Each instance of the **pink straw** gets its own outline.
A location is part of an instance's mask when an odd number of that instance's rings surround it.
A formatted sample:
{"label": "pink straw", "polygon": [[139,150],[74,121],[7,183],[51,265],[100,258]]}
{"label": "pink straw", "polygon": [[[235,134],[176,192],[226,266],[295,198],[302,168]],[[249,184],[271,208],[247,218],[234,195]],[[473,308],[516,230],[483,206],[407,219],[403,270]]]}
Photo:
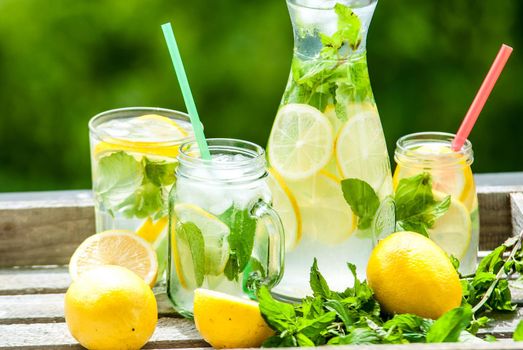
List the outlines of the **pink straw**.
{"label": "pink straw", "polygon": [[452,143],[452,149],[455,151],[459,151],[462,147],[468,137],[494,86],[501,73],[513,50],[513,48],[507,45],[503,44],[487,75],[484,80],[467,113]]}

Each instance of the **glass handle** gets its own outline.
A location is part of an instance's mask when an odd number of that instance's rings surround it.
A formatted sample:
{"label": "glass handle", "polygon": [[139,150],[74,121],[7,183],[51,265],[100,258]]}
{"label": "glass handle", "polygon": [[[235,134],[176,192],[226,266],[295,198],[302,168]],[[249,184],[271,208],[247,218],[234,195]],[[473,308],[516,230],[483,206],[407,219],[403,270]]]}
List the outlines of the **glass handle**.
{"label": "glass handle", "polygon": [[258,219],[268,219],[266,220],[259,220],[266,225],[268,236],[268,255],[266,271],[266,275],[261,282],[269,287],[276,285],[281,279],[283,275],[284,265],[285,241],[284,229],[280,218],[276,211],[271,206],[265,202],[261,200],[255,204],[252,210],[252,215]]}

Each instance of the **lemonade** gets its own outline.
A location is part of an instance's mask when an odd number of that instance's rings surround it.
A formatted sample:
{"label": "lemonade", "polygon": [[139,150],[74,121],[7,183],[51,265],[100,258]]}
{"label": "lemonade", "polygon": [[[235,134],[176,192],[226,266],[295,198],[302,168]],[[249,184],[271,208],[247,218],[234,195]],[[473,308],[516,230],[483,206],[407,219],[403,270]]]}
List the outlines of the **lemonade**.
{"label": "lemonade", "polygon": [[208,139],[212,159],[207,160],[201,159],[197,145],[193,142],[183,145],[179,158],[180,164],[176,173],[176,183],[169,198],[171,250],[169,267],[168,294],[177,311],[187,317],[192,317],[194,289],[204,288],[246,298],[254,296],[257,287],[262,284],[273,286],[281,279],[284,247],[283,229],[279,217],[270,206],[271,194],[268,184],[264,151],[261,147],[246,141],[226,139]]}
{"label": "lemonade", "polygon": [[167,206],[167,195],[175,180],[175,170],[178,164],[177,159],[180,143],[192,139],[192,130],[187,115],[174,111],[156,108],[129,108],[104,112],[94,117],[89,123],[90,133],[92,173],[97,232],[113,229],[121,229],[133,231],[150,243],[156,251],[158,262],[158,281],[162,283],[167,262],[168,241],[167,236],[168,211]]}
{"label": "lemonade", "polygon": [[[286,261],[284,278],[274,292],[283,298],[302,298],[310,292],[306,276],[315,256],[328,282],[334,290],[343,289],[352,283],[353,278],[346,266],[347,261],[355,263],[363,279],[366,263],[374,243],[380,238],[394,231],[394,209],[390,165],[384,135],[369,80],[365,47],[366,35],[377,1],[346,1],[342,4],[329,1],[309,0],[287,0],[294,28],[295,46],[290,77],[268,141],[268,158],[273,178],[271,189],[275,194],[274,206],[282,218],[286,233]],[[373,204],[362,196],[354,206],[349,205],[342,189],[343,179],[358,179],[360,185],[377,197]]]}
{"label": "lemonade", "polygon": [[467,140],[460,152],[453,152],[450,145],[455,135],[444,133],[430,133],[426,132],[408,135],[398,139],[395,158],[397,164],[393,179],[396,188],[401,180],[422,173],[428,173],[432,182],[433,193],[436,200],[443,200],[446,196],[450,196],[450,206],[444,215],[436,220],[433,226],[428,232],[429,237],[439,245],[446,253],[455,257],[460,261],[460,273],[469,274],[475,272],[479,238],[479,226],[478,203],[474,179],[470,166],[473,160],[472,144]]}

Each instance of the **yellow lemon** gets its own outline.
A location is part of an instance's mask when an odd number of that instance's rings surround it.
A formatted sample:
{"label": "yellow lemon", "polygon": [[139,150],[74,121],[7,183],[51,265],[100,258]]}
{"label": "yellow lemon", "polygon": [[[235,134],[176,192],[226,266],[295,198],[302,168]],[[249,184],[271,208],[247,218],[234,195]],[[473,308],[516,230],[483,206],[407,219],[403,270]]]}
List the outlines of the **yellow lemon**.
{"label": "yellow lemon", "polygon": [[215,348],[250,348],[259,347],[263,342],[267,338],[274,334],[271,328],[266,324],[259,311],[258,303],[254,301],[248,300],[218,292],[200,288],[195,290],[194,295],[194,318],[196,327],[204,339]]}
{"label": "yellow lemon", "polygon": [[423,317],[437,319],[446,312],[461,305],[462,291],[459,277],[446,254],[436,243],[420,234],[411,232],[397,232],[380,241],[372,252],[368,262],[367,271],[367,279],[369,284],[374,291],[376,298],[384,310],[390,313],[411,313]]}
{"label": "yellow lemon", "polygon": [[71,284],[65,296],[65,317],[69,330],[74,338],[83,346],[89,349],[139,349],[146,343],[153,333],[157,322],[157,304],[153,293],[148,285],[138,276],[126,268],[110,265],[95,268],[83,274]]}
{"label": "yellow lemon", "polygon": [[127,268],[135,273],[151,286],[155,284],[158,271],[158,265],[157,256],[151,245],[144,239],[140,237],[131,231],[121,230],[109,230],[94,235],[86,239],[76,250],[72,256],[69,263],[69,272],[73,281],[77,279],[80,275],[100,265],[117,265]]}

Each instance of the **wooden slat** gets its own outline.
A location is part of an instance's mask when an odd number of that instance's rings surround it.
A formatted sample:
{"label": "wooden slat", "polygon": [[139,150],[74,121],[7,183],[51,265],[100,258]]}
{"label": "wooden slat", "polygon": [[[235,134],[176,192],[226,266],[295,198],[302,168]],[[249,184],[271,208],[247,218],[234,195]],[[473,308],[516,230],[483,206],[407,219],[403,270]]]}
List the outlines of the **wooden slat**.
{"label": "wooden slat", "polygon": [[[36,324],[22,324],[0,325],[0,329],[1,349],[17,348],[30,349],[83,349],[70,334],[65,323],[40,323]],[[184,348],[207,347],[207,343],[203,341],[201,337],[195,328],[193,322],[189,320],[181,318],[160,318],[155,331],[149,342],[145,348]]]}
{"label": "wooden slat", "polygon": [[[58,293],[56,294],[38,294],[8,295],[0,296],[0,324],[31,323],[65,322],[64,315],[64,293]],[[179,317],[174,310],[166,294],[156,295],[158,306],[158,312],[160,317]]]}
{"label": "wooden slat", "polygon": [[477,187],[478,195],[480,215],[480,242],[479,246],[480,250],[491,250],[503,243],[506,239],[513,234],[512,225],[512,220],[510,202],[510,195],[513,193],[523,192],[523,186],[488,186],[484,187]]}
{"label": "wooden slat", "polygon": [[0,200],[0,267],[10,266],[55,265],[67,264],[69,258],[80,242],[95,232],[93,203],[89,191],[74,191],[69,194],[65,191],[55,197],[50,194],[48,199],[39,198],[32,200],[25,198],[19,201],[11,200],[16,195],[11,195],[9,200]]}
{"label": "wooden slat", "polygon": [[519,232],[523,231],[523,193],[514,193],[510,195],[511,203],[512,225],[514,234],[519,234]]}
{"label": "wooden slat", "polygon": [[[70,256],[76,247],[88,236],[95,232],[93,202],[91,196],[91,191],[62,191],[27,194],[0,194],[0,267],[44,265],[62,265],[67,263]],[[479,186],[478,191],[481,228],[480,250],[490,250],[496,247],[512,234],[512,223],[510,194],[519,192],[523,193],[523,186]]]}
{"label": "wooden slat", "polygon": [[0,269],[0,295],[32,294],[51,293],[63,293],[68,287],[70,283],[70,278],[66,267],[54,267],[52,268],[8,268]]}

